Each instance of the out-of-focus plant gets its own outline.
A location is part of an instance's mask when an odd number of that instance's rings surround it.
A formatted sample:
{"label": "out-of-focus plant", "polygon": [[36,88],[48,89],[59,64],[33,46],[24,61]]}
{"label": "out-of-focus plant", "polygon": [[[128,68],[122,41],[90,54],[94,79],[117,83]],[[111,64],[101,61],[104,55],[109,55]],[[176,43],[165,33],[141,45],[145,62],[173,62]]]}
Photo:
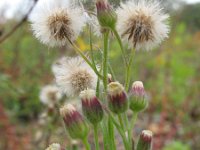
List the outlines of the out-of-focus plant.
{"label": "out-of-focus plant", "polygon": [[187,144],[183,144],[183,143],[179,141],[175,141],[169,144],[165,147],[164,146],[163,150],[190,150],[189,146]]}

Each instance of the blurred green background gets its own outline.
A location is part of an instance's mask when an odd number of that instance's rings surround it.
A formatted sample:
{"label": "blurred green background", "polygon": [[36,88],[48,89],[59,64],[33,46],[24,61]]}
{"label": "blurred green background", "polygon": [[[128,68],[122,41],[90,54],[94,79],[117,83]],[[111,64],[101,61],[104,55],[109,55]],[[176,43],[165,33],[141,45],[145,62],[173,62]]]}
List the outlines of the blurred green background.
{"label": "blurred green background", "polygon": [[[156,49],[149,52],[141,51],[136,53],[134,60],[133,71],[132,76],[134,80],[139,80],[143,81],[150,100],[149,108],[143,113],[139,117],[136,130],[143,128],[151,129],[154,133],[154,150],[200,150],[200,58],[200,4],[193,4],[189,5],[174,1],[167,1],[163,3],[171,16],[170,25],[171,23],[171,32],[169,38]],[[0,45],[0,139],[0,150],[9,150],[10,145],[15,146],[15,150],[30,149],[44,149],[45,142],[36,145],[36,141],[40,134],[46,134],[45,125],[41,126],[37,123],[40,115],[46,108],[41,103],[38,96],[42,86],[53,82],[53,75],[51,71],[51,66],[54,61],[64,55],[75,56],[74,50],[69,47],[56,48],[54,49],[46,47],[33,37],[29,24],[25,23],[10,37]],[[111,40],[111,47],[109,52],[111,65],[114,66],[121,64],[121,54],[118,45],[115,40]],[[86,30],[76,42],[82,50],[87,51],[89,46],[88,31]],[[17,22],[13,19],[3,23],[0,22],[0,35],[9,31]],[[112,67],[118,78],[123,83],[124,72],[122,67]],[[57,136],[59,139],[60,128],[52,137],[49,141],[53,141]],[[101,42],[94,36],[96,46],[101,47]],[[100,58],[98,50],[95,52],[98,58],[96,62],[100,62]],[[92,4],[86,2],[84,6],[88,6]],[[60,122],[54,126],[61,127]]]}

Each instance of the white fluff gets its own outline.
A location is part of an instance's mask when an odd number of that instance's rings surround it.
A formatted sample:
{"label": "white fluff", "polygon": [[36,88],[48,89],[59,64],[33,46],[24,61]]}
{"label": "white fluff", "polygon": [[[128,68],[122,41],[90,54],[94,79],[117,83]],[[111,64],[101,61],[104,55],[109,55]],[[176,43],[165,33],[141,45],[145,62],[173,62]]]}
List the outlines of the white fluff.
{"label": "white fluff", "polygon": [[95,89],[96,89],[96,85],[98,77],[88,64],[80,57],[63,57],[54,64],[52,68],[53,72],[55,76],[56,82],[57,84],[63,92],[64,93],[68,96],[71,97],[75,96],[79,96],[80,92],[88,88]]}
{"label": "white fluff", "polygon": [[52,106],[62,98],[62,95],[57,86],[53,85],[47,85],[45,86],[41,89],[39,97],[41,102],[46,105],[51,106]]}
{"label": "white fluff", "polygon": [[48,148],[45,149],[48,150],[61,150],[61,148],[60,144],[56,143],[51,144]]}
{"label": "white fluff", "polygon": [[[137,43],[135,48],[138,50],[138,49],[142,49],[149,50],[155,47],[159,44],[166,38],[168,37],[168,34],[170,30],[168,25],[167,23],[169,16],[163,12],[163,9],[158,1],[148,0],[150,1],[144,0],[135,1],[137,0],[129,0],[129,1],[125,3],[121,3],[120,7],[118,8],[116,12],[118,16],[117,27],[117,29],[121,36],[126,30],[127,32],[128,25],[130,22],[130,18],[138,17],[136,16],[139,14],[143,14],[148,17],[149,17],[152,23],[152,27],[151,29],[153,37],[153,39],[152,40],[148,40],[140,43]],[[134,46],[132,41],[127,39],[129,35],[127,35],[122,37],[124,41],[128,41],[129,45],[132,47]]]}
{"label": "white fluff", "polygon": [[78,36],[82,30],[86,22],[86,19],[84,14],[84,10],[80,7],[76,5],[70,0],[39,0],[31,15],[30,20],[33,32],[36,38],[40,40],[42,43],[47,45],[51,47],[58,46],[62,46],[68,44],[67,38],[63,38],[62,40],[56,40],[52,34],[51,31],[52,31],[49,26],[49,17],[50,17],[56,14],[60,11],[63,11],[64,15],[65,13],[69,19],[71,23],[70,26],[70,30],[74,31],[73,32],[73,35],[70,40],[72,41],[76,40]]}

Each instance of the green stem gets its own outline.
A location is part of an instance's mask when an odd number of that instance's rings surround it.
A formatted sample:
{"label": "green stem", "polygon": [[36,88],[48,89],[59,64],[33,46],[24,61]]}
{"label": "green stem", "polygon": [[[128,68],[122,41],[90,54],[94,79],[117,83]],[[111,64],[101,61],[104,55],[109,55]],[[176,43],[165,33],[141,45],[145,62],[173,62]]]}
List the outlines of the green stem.
{"label": "green stem", "polygon": [[107,33],[104,33],[104,45],[103,60],[103,80],[105,92],[107,90],[108,76],[108,40],[109,32],[105,32]]}
{"label": "green stem", "polygon": [[115,121],[114,117],[110,114],[110,118],[111,118],[113,123],[118,131],[122,138],[125,149],[126,150],[130,150],[130,147],[128,141],[127,141],[125,133],[122,129],[120,125]]}
{"label": "green stem", "polygon": [[99,73],[96,67],[96,66],[93,65],[90,61],[84,54],[81,50],[81,49],[78,48],[73,42],[68,39],[68,40],[72,46],[73,46],[75,50],[86,62],[93,70],[100,79],[103,79],[102,75]]}
{"label": "green stem", "polygon": [[[109,150],[109,141],[107,140],[109,140],[107,128],[105,122],[107,120],[103,120],[101,124],[101,128],[103,133],[103,138],[104,150]],[[104,117],[104,119],[105,119],[105,118]]]}
{"label": "green stem", "polygon": [[124,132],[125,132],[125,129],[123,121],[122,116],[120,113],[118,116],[119,122]]}
{"label": "green stem", "polygon": [[82,140],[84,145],[85,145],[86,150],[91,150],[90,145],[88,142],[87,137]]}
{"label": "green stem", "polygon": [[91,26],[89,26],[89,37],[90,49],[92,62],[95,67],[96,67],[94,56],[94,52],[92,42],[92,37]]}
{"label": "green stem", "polygon": [[135,123],[136,122],[138,113],[134,112],[136,113],[133,113],[132,119],[131,119],[128,130],[129,142],[131,146],[132,147],[133,147],[132,142],[132,131],[134,127]]}
{"label": "green stem", "polygon": [[126,55],[122,42],[120,37],[116,29],[112,29],[113,32],[120,46],[121,50],[124,63],[127,68],[128,65],[128,61],[127,63]]}
{"label": "green stem", "polygon": [[102,105],[104,109],[107,113],[108,114],[110,119],[111,119],[112,122],[115,126],[122,138],[125,150],[130,150],[130,146],[126,138],[125,132],[123,131],[121,127],[116,121],[109,109],[104,105]]}
{"label": "green stem", "polygon": [[113,81],[116,81],[116,77],[111,65],[110,64],[109,62],[108,67],[110,72],[112,76]]}
{"label": "green stem", "polygon": [[130,129],[132,130],[134,127],[135,123],[137,119],[138,113],[136,112],[134,113],[133,114],[130,124]]}
{"label": "green stem", "polygon": [[95,149],[98,150],[99,150],[98,136],[98,125],[94,125],[94,131],[95,145]]}
{"label": "green stem", "polygon": [[112,120],[109,115],[108,122],[108,130],[110,142],[111,148],[111,150],[116,150],[115,138],[114,131],[114,127],[112,123]]}
{"label": "green stem", "polygon": [[132,49],[131,54],[127,68],[126,73],[125,87],[126,91],[130,90],[129,89],[130,82],[131,78],[131,71],[133,60],[135,53],[135,49]]}

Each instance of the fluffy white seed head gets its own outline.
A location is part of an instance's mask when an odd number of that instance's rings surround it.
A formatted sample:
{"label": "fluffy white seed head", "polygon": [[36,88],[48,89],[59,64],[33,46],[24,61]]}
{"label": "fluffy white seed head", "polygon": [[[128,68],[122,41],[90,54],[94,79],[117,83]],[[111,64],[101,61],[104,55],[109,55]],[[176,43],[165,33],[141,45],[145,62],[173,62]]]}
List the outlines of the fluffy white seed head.
{"label": "fluffy white seed head", "polygon": [[52,47],[55,46],[62,46],[68,44],[68,38],[70,41],[74,41],[82,30],[82,29],[86,22],[86,20],[83,9],[78,6],[76,6],[68,0],[64,1],[64,0],[41,0],[37,3],[36,7],[31,15],[30,20],[33,32],[36,37],[37,38],[43,43],[47,45]]}
{"label": "fluffy white seed head", "polygon": [[62,95],[57,86],[53,85],[48,85],[46,86],[45,86],[41,89],[39,97],[40,97],[40,100],[43,104],[51,106],[57,102],[62,98]]}
{"label": "fluffy white seed head", "polygon": [[128,42],[130,46],[136,48],[137,50],[142,49],[149,50],[155,47],[159,44],[166,38],[168,37],[169,30],[170,30],[168,25],[167,23],[169,16],[163,12],[163,8],[159,5],[161,4],[155,0],[151,0],[149,1],[145,0],[141,0],[136,2],[135,0],[129,0],[128,2],[124,3],[123,2],[117,10],[118,19],[117,26],[118,31],[124,40]]}
{"label": "fluffy white seed head", "polygon": [[80,92],[84,90],[89,88],[92,89],[96,89],[97,77],[97,76],[95,73],[87,63],[80,57],[75,57],[73,58],[69,57],[65,57],[61,59],[54,64],[52,69],[54,73],[57,85],[59,86],[64,93],[68,96],[79,96]]}
{"label": "fluffy white seed head", "polygon": [[60,144],[56,143],[51,144],[48,148],[45,149],[48,150],[61,150],[61,148]]}

